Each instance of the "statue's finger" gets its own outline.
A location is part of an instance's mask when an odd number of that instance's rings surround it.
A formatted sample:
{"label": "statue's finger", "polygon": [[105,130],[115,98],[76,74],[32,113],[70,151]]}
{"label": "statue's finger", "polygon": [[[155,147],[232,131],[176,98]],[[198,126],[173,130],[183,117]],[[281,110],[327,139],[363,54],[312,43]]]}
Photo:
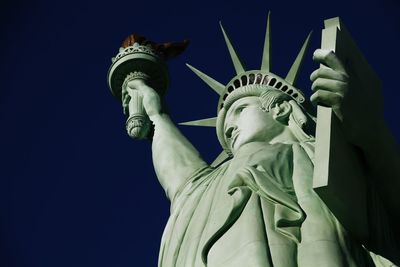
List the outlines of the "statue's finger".
{"label": "statue's finger", "polygon": [[343,64],[342,63],[333,51],[329,50],[321,49],[317,49],[316,51],[315,49],[313,56],[313,60],[318,62],[337,71],[339,71],[343,73],[346,73],[346,71]]}
{"label": "statue's finger", "polygon": [[312,83],[311,90],[315,92],[319,90],[323,90],[332,92],[341,95],[342,97],[347,93],[348,89],[348,84],[345,82],[330,79],[322,78],[318,78]]}
{"label": "statue's finger", "polygon": [[123,102],[123,107],[128,107],[129,106],[130,98],[131,97],[126,97]]}
{"label": "statue's finger", "polygon": [[343,99],[343,96],[333,92],[322,90],[317,90],[310,98],[310,100],[313,105],[319,105],[328,107],[332,108],[332,109],[340,121],[343,121],[343,116],[341,107]]}
{"label": "statue's finger", "polygon": [[348,76],[346,73],[339,72],[334,70],[330,68],[323,68],[325,67],[317,69],[310,74],[310,79],[313,83],[317,78],[324,78],[336,80],[340,81],[347,82],[349,77]]}
{"label": "statue's finger", "polygon": [[143,80],[141,79],[134,79],[130,81],[127,84],[127,89],[139,89],[143,85],[145,84]]}
{"label": "statue's finger", "polygon": [[311,95],[310,100],[314,105],[321,105],[334,108],[338,108],[340,106],[343,99],[343,96],[337,93],[332,92],[330,91],[322,90],[318,90],[313,94]]}

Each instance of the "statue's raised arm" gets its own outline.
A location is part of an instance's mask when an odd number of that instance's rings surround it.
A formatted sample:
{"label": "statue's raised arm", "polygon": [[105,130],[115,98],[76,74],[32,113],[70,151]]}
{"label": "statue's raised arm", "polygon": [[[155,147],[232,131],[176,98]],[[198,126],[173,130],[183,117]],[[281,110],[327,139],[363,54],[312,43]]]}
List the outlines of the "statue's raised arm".
{"label": "statue's raised arm", "polygon": [[207,166],[200,156],[198,152],[176,127],[169,117],[163,110],[160,98],[165,94],[169,79],[166,61],[182,53],[188,44],[187,40],[182,42],[158,44],[148,40],[144,37],[133,33],[125,39],[117,56],[112,59],[113,63],[110,68],[108,76],[109,85],[113,94],[121,100],[124,112],[128,117],[126,124],[128,134],[135,139],[152,138],[152,146],[153,162],[157,176],[169,199],[172,200],[179,189],[193,173]]}
{"label": "statue's raised arm", "polygon": [[138,90],[143,97],[143,104],[146,112],[154,126],[154,132],[152,140],[152,147],[153,163],[158,179],[166,192],[168,197],[172,200],[177,191],[186,181],[190,176],[198,170],[207,166],[200,156],[198,152],[173,123],[168,115],[162,112],[161,103],[159,95],[141,79],[135,79],[128,83],[127,91]]}

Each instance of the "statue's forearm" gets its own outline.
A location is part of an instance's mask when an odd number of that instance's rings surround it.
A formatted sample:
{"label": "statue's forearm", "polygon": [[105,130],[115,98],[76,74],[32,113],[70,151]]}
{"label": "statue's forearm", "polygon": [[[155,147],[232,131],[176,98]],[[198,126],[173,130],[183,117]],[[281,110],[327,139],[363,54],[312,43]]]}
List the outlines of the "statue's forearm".
{"label": "statue's forearm", "polygon": [[128,92],[132,94],[136,89],[143,98],[143,105],[146,112],[155,127],[152,146],[153,163],[158,178],[168,197],[172,200],[178,190],[187,180],[194,173],[201,168],[207,166],[200,156],[198,152],[184,136],[180,132],[167,115],[162,112],[160,100],[158,93],[152,88],[146,84],[144,80],[136,79],[128,82]]}
{"label": "statue's forearm", "polygon": [[158,179],[166,192],[168,196],[171,200],[178,190],[194,172],[203,167],[207,166],[200,156],[198,151],[193,146],[182,134],[167,115],[162,113],[151,116],[150,118],[154,124],[155,128],[152,146],[153,162]]}

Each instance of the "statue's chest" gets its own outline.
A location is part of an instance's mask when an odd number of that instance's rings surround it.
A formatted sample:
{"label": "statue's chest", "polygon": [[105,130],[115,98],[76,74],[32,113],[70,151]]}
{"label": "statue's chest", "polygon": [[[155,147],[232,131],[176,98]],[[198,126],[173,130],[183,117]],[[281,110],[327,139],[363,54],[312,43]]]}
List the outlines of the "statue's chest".
{"label": "statue's chest", "polygon": [[241,149],[238,152],[232,160],[220,183],[227,187],[236,179],[237,173],[244,168],[255,168],[259,171],[263,172],[265,176],[265,179],[270,179],[285,191],[292,189],[293,153],[292,146],[285,144],[276,144],[272,145],[258,142],[254,142],[246,145]]}

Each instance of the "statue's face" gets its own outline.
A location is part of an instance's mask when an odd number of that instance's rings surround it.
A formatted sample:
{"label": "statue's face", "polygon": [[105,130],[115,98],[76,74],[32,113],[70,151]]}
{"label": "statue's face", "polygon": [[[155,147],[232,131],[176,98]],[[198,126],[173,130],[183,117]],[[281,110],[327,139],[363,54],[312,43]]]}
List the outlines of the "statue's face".
{"label": "statue's face", "polygon": [[274,119],[271,112],[263,111],[261,108],[259,97],[253,96],[249,96],[240,99],[234,102],[227,112],[224,125],[224,131],[226,142],[233,154],[243,145],[250,142],[261,141],[269,142],[282,131],[282,125]]}

